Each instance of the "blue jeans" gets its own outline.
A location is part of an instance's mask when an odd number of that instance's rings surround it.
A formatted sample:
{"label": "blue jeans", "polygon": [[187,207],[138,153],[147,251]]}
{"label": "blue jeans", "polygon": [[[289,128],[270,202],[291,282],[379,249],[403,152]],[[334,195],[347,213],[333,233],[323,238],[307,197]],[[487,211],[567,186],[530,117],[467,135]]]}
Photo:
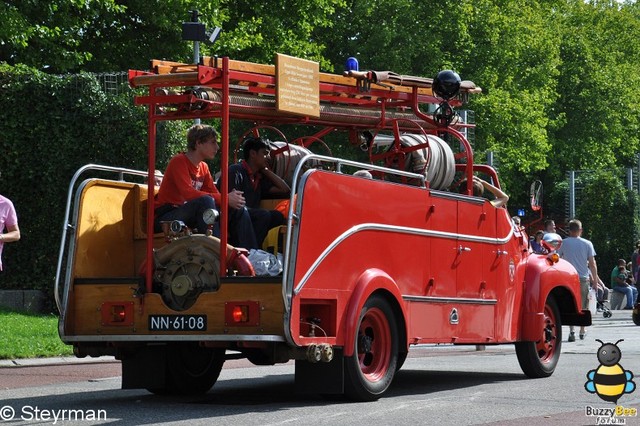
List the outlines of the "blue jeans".
{"label": "blue jeans", "polygon": [[626,308],[633,308],[637,300],[638,294],[638,289],[633,286],[629,285],[623,287],[619,286],[613,287],[613,291],[625,294],[626,298]]}
{"label": "blue jeans", "polygon": [[[155,226],[156,232],[162,232],[161,222],[168,221],[180,220],[188,227],[198,233],[205,233],[208,227],[203,218],[204,211],[208,209],[216,209],[215,201],[212,196],[206,195],[187,202],[180,206],[171,206],[169,205],[161,206],[156,209]],[[255,249],[259,248],[254,231],[249,213],[246,208],[238,209],[229,208],[229,244],[248,249]],[[219,223],[216,223],[213,228],[213,235],[220,237],[220,232]]]}
{"label": "blue jeans", "polygon": [[195,232],[201,233],[205,233],[208,228],[207,224],[203,221],[203,215],[204,211],[211,208],[215,210],[216,206],[213,197],[207,195],[189,201],[179,206],[164,205],[156,208],[155,226],[156,232],[162,232],[161,222],[178,220],[183,222],[188,227]]}
{"label": "blue jeans", "polygon": [[249,214],[259,248],[261,248],[264,240],[269,230],[280,225],[284,225],[286,221],[282,213],[276,210],[270,210],[255,208],[249,208]]}
{"label": "blue jeans", "polygon": [[248,208],[244,207],[240,209],[235,209],[229,208],[229,221],[228,225],[229,229],[229,244],[238,247],[249,249],[257,249],[261,248],[258,244],[249,212]]}

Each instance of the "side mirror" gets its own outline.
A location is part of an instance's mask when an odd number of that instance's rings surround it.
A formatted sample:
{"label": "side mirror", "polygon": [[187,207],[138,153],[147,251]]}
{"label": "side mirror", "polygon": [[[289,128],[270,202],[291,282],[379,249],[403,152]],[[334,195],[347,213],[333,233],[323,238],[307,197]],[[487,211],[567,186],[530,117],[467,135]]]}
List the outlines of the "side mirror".
{"label": "side mirror", "polygon": [[533,211],[540,211],[542,207],[543,190],[542,181],[537,180],[532,183],[530,190],[531,207]]}

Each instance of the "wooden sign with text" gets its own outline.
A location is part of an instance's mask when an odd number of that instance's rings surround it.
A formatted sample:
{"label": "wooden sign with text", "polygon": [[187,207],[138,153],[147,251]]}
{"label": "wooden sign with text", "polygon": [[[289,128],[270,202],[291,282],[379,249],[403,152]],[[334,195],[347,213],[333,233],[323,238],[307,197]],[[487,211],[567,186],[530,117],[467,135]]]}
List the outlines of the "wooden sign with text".
{"label": "wooden sign with text", "polygon": [[278,111],[307,116],[320,117],[319,86],[319,63],[281,54],[276,54],[276,106]]}

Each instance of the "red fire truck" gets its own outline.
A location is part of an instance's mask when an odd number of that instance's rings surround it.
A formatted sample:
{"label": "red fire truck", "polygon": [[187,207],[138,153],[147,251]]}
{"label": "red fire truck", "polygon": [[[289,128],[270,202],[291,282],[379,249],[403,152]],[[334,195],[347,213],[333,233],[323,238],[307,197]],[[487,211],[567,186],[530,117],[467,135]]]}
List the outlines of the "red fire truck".
{"label": "red fire truck", "polygon": [[[145,388],[154,393],[189,394],[207,392],[215,383],[226,359],[242,357],[259,366],[295,361],[295,385],[303,391],[321,394],[343,394],[354,400],[375,400],[385,393],[413,344],[485,345],[514,344],[519,364],[528,377],[545,377],[553,374],[560,355],[563,325],[590,325],[591,315],[582,309],[577,272],[556,254],[532,255],[524,229],[514,225],[505,207],[496,208],[488,199],[474,195],[464,182],[478,175],[500,187],[498,177],[492,167],[474,163],[472,147],[464,135],[470,127],[456,111],[481,89],[448,70],[431,79],[371,71],[350,71],[342,75],[319,73],[317,63],[278,54],[275,66],[204,56],[198,65],[154,60],[149,71],[129,71],[129,83],[141,91],[134,102],[148,109],[148,171],[90,164],[78,170],[70,183],[55,288],[60,317],[59,334],[78,357],[111,355],[122,361],[122,388]],[[169,223],[164,233],[153,233],[153,206],[156,127],[161,120],[217,119],[221,130],[221,159],[235,158],[243,135],[266,135],[272,142],[272,169],[291,184],[286,225],[271,231],[263,246],[281,265],[281,273],[257,276],[244,248],[227,245],[227,195],[222,191],[220,237],[194,232],[177,223]],[[221,188],[227,188],[228,164],[221,160]],[[332,153],[350,147],[356,153],[347,160]],[[268,208],[283,200],[262,200]],[[370,179],[353,173],[368,170]]]}

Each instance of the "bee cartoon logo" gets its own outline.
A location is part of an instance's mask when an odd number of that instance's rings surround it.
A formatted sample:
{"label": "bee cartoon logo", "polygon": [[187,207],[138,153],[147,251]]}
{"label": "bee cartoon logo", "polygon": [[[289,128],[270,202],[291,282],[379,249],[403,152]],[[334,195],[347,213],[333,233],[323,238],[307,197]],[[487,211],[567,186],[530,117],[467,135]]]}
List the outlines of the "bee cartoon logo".
{"label": "bee cartoon logo", "polygon": [[612,402],[617,404],[617,400],[625,393],[631,393],[635,390],[636,386],[633,380],[633,372],[624,369],[619,363],[621,359],[622,355],[620,348],[616,345],[624,340],[619,340],[615,343],[605,343],[598,339],[595,340],[602,344],[597,353],[597,358],[601,365],[596,370],[590,370],[587,374],[588,381],[584,385],[587,392],[596,394],[605,401]]}

